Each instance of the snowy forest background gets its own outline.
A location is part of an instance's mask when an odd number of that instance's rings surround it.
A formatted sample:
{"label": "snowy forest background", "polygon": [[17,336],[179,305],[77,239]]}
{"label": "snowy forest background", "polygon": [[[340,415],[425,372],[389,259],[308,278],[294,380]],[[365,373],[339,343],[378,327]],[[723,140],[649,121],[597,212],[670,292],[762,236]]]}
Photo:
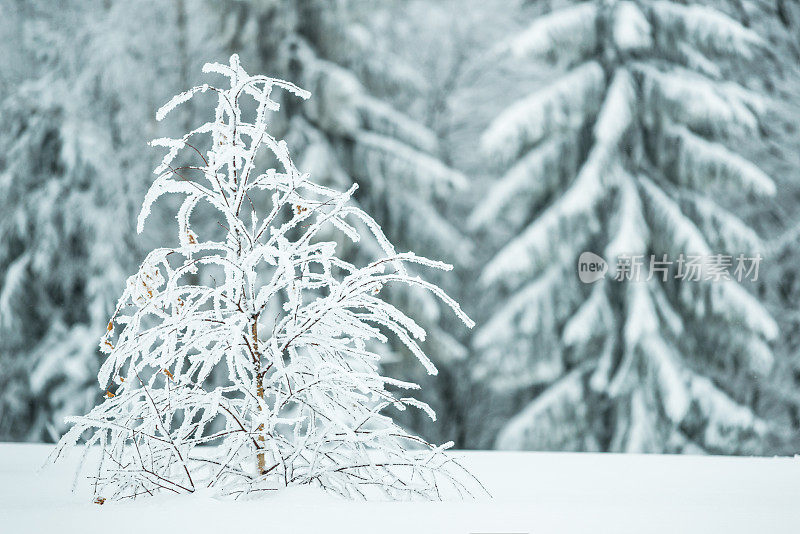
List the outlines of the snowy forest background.
{"label": "snowy forest background", "polygon": [[[309,103],[284,101],[277,130],[293,150],[298,168],[341,190],[358,183],[357,203],[376,218],[396,246],[456,264],[455,272],[437,280],[479,324],[468,332],[423,292],[389,297],[431,332],[425,347],[440,371],[429,378],[400,347],[389,347],[384,360],[389,375],[422,383],[421,398],[437,410],[437,423],[415,414],[400,414],[401,422],[433,443],[454,440],[457,448],[785,455],[800,452],[800,132],[800,4],[794,0],[622,1],[510,0],[0,0],[0,441],[54,441],[64,432],[63,416],[84,413],[102,397],[95,379],[102,357],[97,347],[119,293],[148,250],[170,240],[172,207],[155,208],[142,237],[135,233],[136,216],[160,154],[145,143],[198,121],[191,103],[179,108],[180,121],[156,123],[154,111],[171,96],[198,83],[201,64],[239,54],[247,71],[282,77],[313,92]],[[759,253],[764,257],[758,282],[581,284],[576,273],[577,257],[584,249],[602,254]]]}

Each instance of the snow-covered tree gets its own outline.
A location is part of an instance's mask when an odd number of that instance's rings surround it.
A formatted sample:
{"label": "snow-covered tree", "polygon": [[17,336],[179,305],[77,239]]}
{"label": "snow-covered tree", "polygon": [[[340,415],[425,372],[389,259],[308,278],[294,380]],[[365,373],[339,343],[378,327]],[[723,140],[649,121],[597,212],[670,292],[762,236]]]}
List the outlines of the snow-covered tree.
{"label": "snow-covered tree", "polygon": [[[177,215],[179,246],[154,249],[129,279],[100,345],[107,357],[97,377],[108,398],[84,416],[69,418],[72,426],[55,451],[56,458],[85,434],[87,449],[97,444],[102,450],[95,485],[96,502],[162,492],[185,493],[200,487],[216,487],[221,493],[236,496],[308,483],[351,498],[381,494],[394,498],[439,498],[446,487],[468,493],[469,480],[443,451],[451,445],[434,446],[397,426],[383,410],[413,407],[435,416],[426,404],[398,393],[417,386],[378,373],[379,355],[369,347],[394,335],[432,375],[437,370],[418,345],[426,332],[405,314],[381,298],[384,287],[399,284],[425,289],[440,299],[469,327],[472,322],[442,290],[407,271],[410,264],[448,270],[451,266],[408,253],[397,253],[372,217],[350,202],[357,184],[343,193],[316,183],[294,166],[286,143],[266,131],[271,113],[279,109],[276,88],[305,99],[311,94],[290,83],[264,76],[248,76],[234,54],[229,65],[206,63],[204,72],[227,76],[229,88],[203,84],[172,98],[156,115],[159,120],[177,106],[206,92],[216,96],[215,118],[178,138],[158,138],[150,144],[168,148],[137,219],[140,233],[155,201],[169,192],[185,195]],[[358,243],[362,237],[354,223],[366,228],[381,248],[380,255],[361,267],[337,257],[336,233]],[[216,232],[198,233],[190,220],[202,210],[217,214]],[[215,367],[225,370],[222,385],[208,379]]]}
{"label": "snow-covered tree", "polygon": [[0,130],[0,236],[0,432],[0,439],[56,439],[60,433],[59,422],[67,414],[88,409],[96,400],[89,386],[100,362],[96,344],[91,342],[91,328],[102,329],[114,297],[113,281],[124,281],[117,258],[124,256],[125,246],[117,225],[107,224],[119,207],[119,175],[110,158],[112,145],[87,108],[88,80],[72,78],[76,50],[86,43],[84,32],[70,33],[63,27],[75,29],[77,14],[72,10],[55,14],[37,1],[18,6],[24,13],[24,20],[15,20],[11,11],[0,26],[11,25],[14,29],[13,42],[18,43],[13,69],[1,69],[0,112],[5,127]]}
{"label": "snow-covered tree", "polygon": [[40,80],[4,101],[0,109],[9,133],[0,137],[3,160],[0,164],[0,187],[4,193],[0,202],[0,231],[4,236],[0,248],[0,371],[2,435],[16,439],[52,439],[51,418],[91,406],[94,400],[86,385],[99,363],[96,345],[88,341],[90,324],[102,327],[107,310],[104,304],[111,295],[105,281],[115,277],[113,254],[121,248],[115,229],[107,224],[110,200],[113,196],[113,186],[94,179],[108,168],[104,165],[105,147],[91,144],[80,132],[87,126],[66,100],[43,98],[42,83],[54,88],[52,80]]}
{"label": "snow-covered tree", "polygon": [[679,254],[756,254],[761,248],[759,236],[724,205],[733,195],[768,196],[776,193],[772,179],[733,149],[735,141],[759,134],[759,116],[767,105],[762,97],[727,78],[728,67],[759,57],[765,44],[758,35],[718,9],[663,0],[574,2],[536,19],[527,30],[503,44],[497,52],[517,58],[548,59],[564,71],[560,77],[507,108],[491,124],[482,138],[483,147],[507,170],[472,214],[473,228],[492,227],[517,233],[484,268],[480,279],[485,287],[500,288],[507,297],[473,338],[482,360],[477,376],[491,378],[496,387],[520,391],[519,397],[533,399],[505,425],[496,442],[498,447],[638,451],[705,451],[728,453],[757,451],[771,427],[750,408],[748,383],[769,373],[774,358],[769,343],[779,334],[776,323],[758,300],[736,281],[706,282],[648,281],[620,283],[607,279],[588,286],[579,283],[575,265],[582,250],[596,251],[612,263],[623,254],[677,258]]}

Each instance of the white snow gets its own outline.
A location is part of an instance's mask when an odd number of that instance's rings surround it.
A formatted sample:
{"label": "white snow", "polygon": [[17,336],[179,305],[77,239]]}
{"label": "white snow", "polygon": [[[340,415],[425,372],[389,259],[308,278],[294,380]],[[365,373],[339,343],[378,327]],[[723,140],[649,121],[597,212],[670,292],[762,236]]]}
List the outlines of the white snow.
{"label": "white snow", "polygon": [[469,219],[469,226],[474,229],[490,226],[503,216],[518,216],[518,212],[522,212],[558,187],[560,175],[559,168],[563,163],[564,154],[569,150],[565,139],[557,136],[539,144],[516,162],[486,193],[486,197],[479,202]]}
{"label": "white snow", "polygon": [[753,134],[758,132],[758,117],[764,105],[763,99],[758,95],[747,90],[732,82],[718,83],[685,69],[674,67],[668,72],[663,72],[648,64],[639,63],[634,66],[645,78],[643,87],[644,99],[651,109],[661,109],[673,120],[694,130],[711,132],[715,136],[721,137]]}
{"label": "white snow", "polygon": [[609,152],[607,146],[599,145],[593,148],[580,172],[572,184],[561,197],[556,200],[531,224],[500,251],[484,268],[480,281],[487,286],[502,280],[511,285],[517,285],[532,274],[551,257],[561,252],[564,257],[569,257],[569,253],[575,253],[581,246],[588,229],[592,230],[595,206],[609,191],[607,185],[612,179],[606,171]]}
{"label": "white snow", "polygon": [[652,36],[652,28],[646,17],[639,7],[634,3],[630,1],[621,1],[615,5],[615,14],[613,22],[613,37],[616,45],[620,51],[631,51],[651,48],[653,43]]}
{"label": "white snow", "polygon": [[421,502],[350,502],[305,488],[292,488],[275,496],[247,502],[213,499],[209,494],[143,499],[123,504],[93,505],[85,488],[71,494],[72,475],[78,455],[73,455],[70,461],[38,471],[52,448],[48,445],[0,444],[0,531],[11,534],[56,532],[60,534],[106,532],[131,533],[267,531],[275,534],[288,532],[341,533],[375,532],[390,533],[510,533],[573,532],[654,533],[795,533],[800,522],[800,459],[768,458],[508,452],[463,452],[464,462],[483,482],[494,496],[473,501]]}
{"label": "white snow", "polygon": [[723,144],[706,140],[692,133],[686,127],[674,127],[669,129],[670,134],[676,137],[681,148],[679,155],[678,170],[680,183],[699,189],[711,182],[726,184],[733,190],[744,190],[755,195],[772,196],[776,193],[776,186],[772,179],[753,163],[736,153],[726,148]]}
{"label": "white snow", "polygon": [[762,38],[754,31],[741,25],[738,21],[709,6],[699,5],[681,5],[675,2],[657,1],[652,4],[653,13],[660,23],[670,30],[685,38],[693,45],[705,50],[719,54],[737,54],[747,58],[752,57],[752,48],[767,46]]}
{"label": "white snow", "polygon": [[599,107],[605,88],[604,72],[597,61],[589,61],[573,69],[553,83],[516,102],[510,106],[496,118],[482,136],[481,143],[486,153],[496,157],[501,161],[509,161],[516,157],[525,146],[531,145],[556,132],[564,130],[576,130],[582,126],[586,119],[586,115],[592,115],[594,110]]}
{"label": "white snow", "polygon": [[591,2],[585,2],[537,18],[530,27],[508,43],[504,43],[516,57],[535,56],[543,57],[562,56],[568,55],[573,58],[590,54],[595,49],[597,42],[596,24],[597,12],[597,5]]}
{"label": "white snow", "polygon": [[605,98],[594,127],[594,137],[598,144],[606,145],[610,151],[618,142],[633,120],[636,92],[632,78],[629,72],[623,68],[619,68],[615,72]]}

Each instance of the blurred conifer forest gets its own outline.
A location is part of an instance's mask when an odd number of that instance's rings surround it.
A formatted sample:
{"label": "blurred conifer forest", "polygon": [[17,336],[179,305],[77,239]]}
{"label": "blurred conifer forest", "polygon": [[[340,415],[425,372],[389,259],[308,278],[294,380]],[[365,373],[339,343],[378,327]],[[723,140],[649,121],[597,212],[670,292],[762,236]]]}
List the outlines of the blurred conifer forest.
{"label": "blurred conifer forest", "polygon": [[[170,242],[177,197],[157,206],[140,236],[135,219],[161,153],[146,142],[188,130],[203,119],[191,102],[174,111],[180,119],[158,123],[154,110],[200,80],[202,64],[238,53],[247,71],[283,78],[313,92],[307,103],[285,98],[271,131],[288,142],[298,168],[339,191],[358,183],[355,201],[375,218],[396,247],[455,264],[453,274],[426,273],[462,304],[478,325],[468,332],[427,293],[386,290],[391,302],[430,332],[424,346],[440,373],[428,377],[401,345],[386,347],[382,362],[391,376],[421,383],[420,397],[438,412],[434,423],[423,414],[398,413],[399,422],[433,442],[453,440],[458,448],[788,455],[800,452],[800,47],[800,2],[780,0],[0,0],[0,441],[54,441],[64,432],[63,416],[85,413],[102,395],[95,378],[102,359],[98,345],[119,294],[149,249]],[[762,254],[758,281],[617,283],[610,277],[591,285],[580,283],[576,269],[579,253],[589,250],[607,258],[622,254]],[[366,261],[377,243],[348,248],[341,239],[342,253],[352,262]],[[213,231],[218,221],[199,207],[193,218],[195,229]]]}

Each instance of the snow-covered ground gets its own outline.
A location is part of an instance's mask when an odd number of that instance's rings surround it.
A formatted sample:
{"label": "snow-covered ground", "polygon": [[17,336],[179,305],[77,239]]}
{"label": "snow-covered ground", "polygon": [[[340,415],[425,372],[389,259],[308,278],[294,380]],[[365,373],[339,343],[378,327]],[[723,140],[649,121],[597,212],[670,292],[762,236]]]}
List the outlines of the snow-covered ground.
{"label": "snow-covered ground", "polygon": [[310,489],[293,489],[276,496],[248,502],[218,501],[207,495],[146,499],[124,504],[93,505],[86,492],[71,493],[76,454],[67,462],[39,471],[51,448],[45,445],[0,444],[0,531],[4,534],[50,533],[202,533],[207,532],[332,533],[512,533],[567,532],[652,533],[800,533],[800,459],[550,453],[462,452],[464,464],[488,487],[494,497],[464,502],[347,502]]}

